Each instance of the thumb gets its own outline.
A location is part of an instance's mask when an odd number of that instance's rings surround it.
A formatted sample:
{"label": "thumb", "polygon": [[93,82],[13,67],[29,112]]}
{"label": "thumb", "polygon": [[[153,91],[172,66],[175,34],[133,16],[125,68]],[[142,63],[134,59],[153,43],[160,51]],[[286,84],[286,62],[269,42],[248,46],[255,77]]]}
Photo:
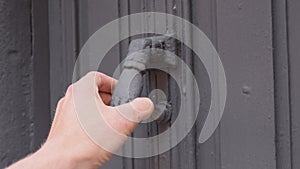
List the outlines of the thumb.
{"label": "thumb", "polygon": [[[105,121],[109,126],[105,125],[105,123],[97,123],[102,125],[102,126],[95,135],[96,135],[97,139],[95,139],[97,144],[101,146],[101,147],[109,152],[114,152],[124,143],[127,138],[133,131],[141,120],[148,118],[154,110],[154,106],[151,100],[147,98],[137,98],[131,102],[114,107],[109,107],[108,111],[102,111]],[[100,132],[103,135],[99,135]]]}
{"label": "thumb", "polygon": [[109,122],[114,122],[111,125],[116,131],[127,136],[129,136],[133,131],[136,127],[138,123],[144,119],[146,119],[151,115],[154,110],[154,106],[151,100],[147,98],[138,98],[132,101],[132,102],[113,107],[114,113],[111,113],[106,116],[109,118],[114,118],[109,120]]}
{"label": "thumb", "polygon": [[119,112],[121,116],[132,123],[138,123],[143,120],[147,119],[153,112],[154,110],[154,106],[152,101],[148,98],[136,98],[136,99],[128,103],[115,107],[115,109]]}

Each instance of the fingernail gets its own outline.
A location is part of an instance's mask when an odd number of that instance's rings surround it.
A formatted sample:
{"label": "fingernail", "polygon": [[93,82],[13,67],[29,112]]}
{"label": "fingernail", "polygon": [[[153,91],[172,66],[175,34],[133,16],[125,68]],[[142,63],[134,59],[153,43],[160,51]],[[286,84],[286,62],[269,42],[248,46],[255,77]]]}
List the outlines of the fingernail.
{"label": "fingernail", "polygon": [[152,101],[148,98],[138,98],[132,101],[132,106],[134,106],[134,109],[140,113],[141,113],[140,116],[143,120],[147,119],[152,113],[154,109],[154,106]]}

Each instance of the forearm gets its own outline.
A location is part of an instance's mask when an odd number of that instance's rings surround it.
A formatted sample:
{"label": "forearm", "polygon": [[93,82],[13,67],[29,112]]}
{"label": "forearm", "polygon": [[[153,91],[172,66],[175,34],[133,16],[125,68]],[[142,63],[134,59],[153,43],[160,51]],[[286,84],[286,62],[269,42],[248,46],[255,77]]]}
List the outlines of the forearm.
{"label": "forearm", "polygon": [[34,153],[21,160],[6,169],[97,169],[102,165],[94,158],[89,158],[88,154],[84,150],[78,151],[77,147],[69,148],[68,145],[63,144],[59,139],[53,140],[47,140],[45,144],[37,151]]}
{"label": "forearm", "polygon": [[[126,109],[120,109],[120,107],[110,107],[111,92],[116,84],[116,80],[98,72],[91,72],[74,84],[69,87],[65,95],[58,103],[55,116],[46,142],[38,151],[7,168],[8,169],[92,169],[96,169],[109,160],[113,153],[115,151],[121,146],[124,140],[124,136],[128,136],[135,128],[140,120],[144,120],[150,116],[154,109],[154,106],[151,100],[147,98],[139,98],[129,103],[124,104],[123,107],[126,106]],[[111,130],[97,134],[99,134],[96,138],[100,138],[107,142],[111,151],[94,142],[93,138],[90,138],[87,131],[83,129],[79,122],[78,113],[74,101],[74,97],[79,95],[74,95],[74,86],[80,91],[85,91],[91,95],[85,96],[87,95],[78,98],[83,98],[84,103],[89,102],[94,104],[95,100],[98,104],[95,109],[88,108],[85,113],[98,112],[100,117],[103,117],[104,123],[100,121],[97,127],[106,129],[111,126]],[[111,136],[113,135],[116,137],[108,140],[107,136]],[[128,119],[136,119],[132,121]],[[94,125],[97,123],[90,123]],[[116,131],[118,135],[114,134]],[[91,88],[88,86],[94,86]]]}
{"label": "forearm", "polygon": [[63,153],[57,152],[51,152],[51,148],[42,148],[36,152],[35,153],[30,155],[16,163],[6,169],[45,169],[58,169],[62,168],[67,169],[73,169],[78,168],[76,162],[72,162],[69,158],[64,156]]}

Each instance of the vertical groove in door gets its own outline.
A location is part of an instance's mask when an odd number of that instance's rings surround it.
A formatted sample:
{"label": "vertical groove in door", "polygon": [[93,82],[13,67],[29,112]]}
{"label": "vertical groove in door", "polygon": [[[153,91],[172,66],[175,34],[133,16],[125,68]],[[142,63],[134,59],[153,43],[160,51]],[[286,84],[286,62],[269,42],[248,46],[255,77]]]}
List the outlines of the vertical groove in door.
{"label": "vertical groove in door", "polygon": [[[193,128],[180,144],[175,148],[179,148],[180,161],[179,168],[183,168],[194,169],[196,168],[196,146],[197,142],[195,137],[196,133],[195,128]],[[195,102],[192,102],[195,94],[194,87],[192,81],[193,77],[188,76],[186,72],[187,72],[186,68],[182,64],[182,83],[183,89],[180,90],[186,90],[186,94],[189,98],[189,102],[181,103],[181,106],[186,105],[183,110],[185,111],[194,112],[196,115],[195,108]],[[191,0],[179,0],[177,6],[178,9],[177,14],[178,16],[192,23],[192,11]],[[180,56],[185,63],[193,71],[193,59],[192,50],[182,45],[181,43],[180,48]],[[192,38],[193,36],[191,31],[193,27],[183,27],[183,30],[176,30],[184,37],[182,38],[191,43],[193,42]],[[191,122],[189,123],[193,122],[193,119],[186,119]]]}
{"label": "vertical groove in door", "polygon": [[75,58],[77,58],[79,54],[80,50],[80,22],[79,17],[80,19],[79,14],[80,10],[79,12],[80,4],[80,2],[79,1],[81,0],[74,0],[74,25],[75,29],[74,31],[75,43],[74,47],[75,49],[74,54],[75,52]]}
{"label": "vertical groove in door", "polygon": [[273,50],[274,64],[274,91],[275,107],[276,147],[276,165],[277,169],[292,169],[292,160],[291,137],[291,133],[290,96],[290,86],[289,67],[288,44],[288,36],[287,11],[287,7],[286,0],[273,0],[272,3],[273,43],[274,52]]}
{"label": "vertical groove in door", "polygon": [[[218,21],[217,16],[217,0],[193,0],[192,13],[193,18],[192,19],[194,24],[202,31],[206,34],[216,49],[218,44],[217,37],[217,25]],[[209,168],[216,169],[220,169],[220,133],[220,126],[219,126],[209,140],[208,139],[205,143],[199,144],[196,139],[196,168],[199,169]],[[198,123],[196,123],[196,136],[199,136],[203,126],[203,124],[207,117],[207,112],[209,111],[209,107],[211,103],[211,93],[209,80],[205,68],[198,63],[199,61],[195,60],[196,56],[194,58],[194,62],[199,64],[196,66],[194,66],[195,76],[201,84],[198,84],[200,91],[201,101],[198,120]],[[208,66],[214,66],[213,64]]]}
{"label": "vertical groove in door", "polygon": [[287,6],[287,14],[288,22],[287,20],[288,28],[287,26],[288,32],[288,45],[289,67],[290,84],[289,87],[290,91],[290,95],[291,127],[291,135],[292,165],[292,169],[296,169],[300,168],[300,124],[300,94],[299,85],[300,87],[300,80],[299,76],[300,72],[300,65],[299,67],[300,59],[299,55],[300,51],[299,45],[300,43],[300,32],[299,34],[300,26],[299,22],[300,10],[300,1],[296,0],[286,0]]}
{"label": "vertical groove in door", "polygon": [[51,118],[50,103],[50,93],[49,89],[50,85],[50,72],[49,65],[50,67],[49,44],[49,11],[49,5],[47,0],[32,0],[31,4],[32,10],[31,9],[32,31],[32,46],[33,68],[33,87],[34,91],[33,96],[33,106],[32,113],[34,114],[33,118],[34,130],[34,137],[31,144],[31,151],[36,150],[45,140],[49,131],[50,127]]}
{"label": "vertical groove in door", "polygon": [[[222,167],[221,161],[222,157],[221,150],[221,131],[222,123],[220,123],[218,128],[216,130],[213,137],[215,146],[214,148],[215,154],[215,159],[214,164],[216,169],[221,169]],[[212,29],[213,27],[212,42],[213,42],[216,49],[218,51],[219,44],[218,37],[218,10],[217,12],[218,6],[218,0],[213,0],[212,3],[211,8],[212,6]],[[213,65],[215,68],[217,72],[219,71],[217,67],[214,65]]]}
{"label": "vertical groove in door", "polygon": [[[130,0],[118,0],[118,17],[122,17],[130,14]],[[119,43],[119,50],[120,62],[125,59],[126,56],[128,52],[129,42],[130,44],[130,38],[123,40],[122,43]],[[133,160],[134,159],[123,157],[122,158],[122,168],[125,169],[134,169]],[[129,27],[127,28],[123,28],[121,24],[119,27],[120,33],[120,35],[122,31],[126,30],[130,31],[130,26],[128,25]],[[125,32],[128,33],[130,32]],[[128,22],[130,22],[129,20]],[[133,136],[132,134],[131,136]]]}
{"label": "vertical groove in door", "polygon": [[49,25],[52,25],[49,29],[50,47],[50,86],[51,108],[51,116],[53,117],[57,101],[63,96],[65,91],[67,87],[72,81],[71,79],[73,71],[73,67],[75,62],[76,56],[76,41],[75,24],[74,1],[72,0],[53,0],[49,2]]}

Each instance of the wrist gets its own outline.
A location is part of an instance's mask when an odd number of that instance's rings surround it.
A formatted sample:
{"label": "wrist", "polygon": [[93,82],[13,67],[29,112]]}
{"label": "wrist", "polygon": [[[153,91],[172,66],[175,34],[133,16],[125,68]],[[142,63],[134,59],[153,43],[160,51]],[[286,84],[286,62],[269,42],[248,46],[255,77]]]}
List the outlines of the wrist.
{"label": "wrist", "polygon": [[74,163],[66,156],[62,154],[64,153],[57,152],[53,149],[47,146],[44,146],[34,153],[28,156],[14,164],[8,167],[7,169],[20,169],[18,168],[27,169],[37,169],[44,168],[53,169],[62,168],[67,169],[71,169],[75,168]]}
{"label": "wrist", "polygon": [[61,149],[58,147],[54,147],[55,145],[51,146],[53,145],[47,143],[47,144],[44,145],[36,152],[30,157],[32,161],[34,161],[36,165],[40,166],[36,168],[44,168],[46,167],[50,169],[51,168],[61,168],[72,169],[76,167],[73,162],[71,157],[66,154],[63,149]]}
{"label": "wrist", "polygon": [[99,168],[100,165],[94,160],[96,159],[89,158],[88,153],[78,150],[77,147],[70,147],[70,145],[64,145],[63,142],[58,141],[60,140],[53,140],[49,141],[49,139],[36,154],[36,156],[42,157],[46,156],[52,156],[47,160],[52,161],[52,164],[56,162],[57,167],[54,168],[58,168],[75,169],[81,168],[88,169],[95,169]]}

